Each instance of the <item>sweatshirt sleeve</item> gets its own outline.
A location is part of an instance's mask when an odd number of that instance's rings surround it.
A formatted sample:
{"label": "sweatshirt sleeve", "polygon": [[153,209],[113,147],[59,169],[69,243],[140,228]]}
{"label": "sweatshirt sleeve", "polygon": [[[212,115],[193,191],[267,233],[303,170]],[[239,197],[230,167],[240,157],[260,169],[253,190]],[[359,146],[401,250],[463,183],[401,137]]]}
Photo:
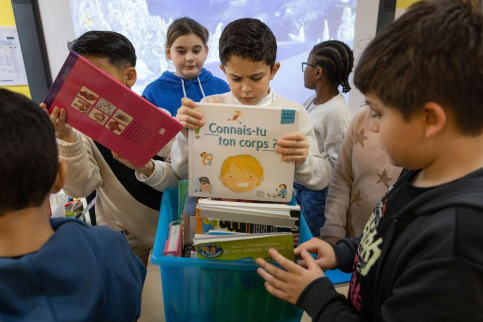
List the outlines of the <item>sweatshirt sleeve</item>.
{"label": "sweatshirt sleeve", "polygon": [[305,310],[312,319],[312,321],[318,321],[322,322],[331,321],[360,321],[359,316],[350,308],[344,295],[338,293],[329,279],[325,277],[322,277],[315,280],[306,287],[297,301],[297,306]]}
{"label": "sweatshirt sleeve", "polygon": [[325,206],[325,213],[326,223],[320,230],[321,237],[330,236],[339,238],[344,238],[346,235],[347,220],[353,181],[352,161],[353,153],[353,133],[359,117],[355,117],[351,123],[347,131],[340,150],[334,170],[332,179],[330,183]]}
{"label": "sweatshirt sleeve", "polygon": [[176,186],[178,183],[178,177],[175,172],[171,164],[171,151],[172,145],[176,138],[173,138],[158,154],[165,161],[157,160],[152,160],[154,164],[154,170],[152,174],[148,177],[140,173],[136,172],[135,175],[138,180],[146,184],[159,191],[164,191],[165,188],[171,186]]}
{"label": "sweatshirt sleeve", "polygon": [[86,197],[103,184],[99,166],[93,152],[93,142],[81,133],[75,132],[76,140],[74,143],[70,143],[57,139],[57,143],[60,159],[67,163],[67,171],[63,190],[69,195],[73,197]]}
{"label": "sweatshirt sleeve", "polygon": [[177,176],[181,179],[188,179],[188,168],[189,170],[188,161],[188,138],[184,136],[180,131],[176,137],[171,149],[171,164],[174,171]]}
{"label": "sweatshirt sleeve", "polygon": [[305,136],[309,144],[309,152],[306,160],[303,164],[295,166],[295,172],[294,181],[312,190],[321,190],[328,186],[332,175],[332,168],[328,159],[320,154],[312,123],[307,112],[300,104],[298,109],[299,113],[299,132]]}
{"label": "sweatshirt sleeve", "polygon": [[[188,137],[185,137],[180,131],[176,137],[171,149],[171,161],[172,167],[176,175],[182,180],[188,179],[189,168]],[[224,103],[223,95],[212,95],[202,99],[201,102],[211,102],[216,101],[220,103]]]}

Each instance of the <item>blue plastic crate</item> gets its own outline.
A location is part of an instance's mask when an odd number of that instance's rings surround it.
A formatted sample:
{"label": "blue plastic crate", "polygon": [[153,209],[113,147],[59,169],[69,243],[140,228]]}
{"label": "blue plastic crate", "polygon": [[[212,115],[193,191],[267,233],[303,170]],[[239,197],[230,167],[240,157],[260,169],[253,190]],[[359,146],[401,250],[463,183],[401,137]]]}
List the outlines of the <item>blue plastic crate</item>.
{"label": "blue plastic crate", "polygon": [[[245,321],[300,321],[303,311],[290,303],[271,296],[265,289],[263,280],[256,272],[258,266],[254,263],[172,257],[163,257],[163,248],[168,236],[168,226],[171,221],[176,220],[177,212],[177,187],[170,187],[164,190],[157,232],[151,260],[153,264],[160,265],[166,321]],[[326,272],[326,276],[335,284],[349,281],[351,275],[335,270]],[[304,219],[301,217],[301,223],[299,241],[304,242],[312,238],[310,231]]]}

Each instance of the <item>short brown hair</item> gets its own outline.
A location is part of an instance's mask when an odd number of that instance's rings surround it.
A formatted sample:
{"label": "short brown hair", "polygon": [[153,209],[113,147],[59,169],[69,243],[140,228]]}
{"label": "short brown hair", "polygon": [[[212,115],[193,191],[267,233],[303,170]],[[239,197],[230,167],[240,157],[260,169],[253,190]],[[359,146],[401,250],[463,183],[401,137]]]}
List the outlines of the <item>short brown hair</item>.
{"label": "short brown hair", "polygon": [[452,113],[461,133],[465,135],[480,135],[483,131],[483,16],[472,7],[472,0],[431,0],[416,3],[401,17],[375,37],[364,52],[355,71],[354,83],[363,94],[371,93],[377,96],[385,106],[399,110],[406,120],[419,111],[426,102],[436,102]]}
{"label": "short brown hair", "polygon": [[166,43],[166,47],[171,47],[177,38],[181,36],[186,35],[194,34],[199,37],[202,41],[204,46],[206,46],[209,38],[209,31],[203,26],[196,21],[187,17],[174,20],[168,28],[167,32]]}
{"label": "short brown hair", "polygon": [[264,23],[258,19],[250,18],[242,18],[229,23],[223,30],[219,40],[219,55],[221,63],[225,66],[233,55],[244,59],[248,59],[254,62],[262,61],[273,68],[276,60],[277,46],[276,38],[270,28]]}

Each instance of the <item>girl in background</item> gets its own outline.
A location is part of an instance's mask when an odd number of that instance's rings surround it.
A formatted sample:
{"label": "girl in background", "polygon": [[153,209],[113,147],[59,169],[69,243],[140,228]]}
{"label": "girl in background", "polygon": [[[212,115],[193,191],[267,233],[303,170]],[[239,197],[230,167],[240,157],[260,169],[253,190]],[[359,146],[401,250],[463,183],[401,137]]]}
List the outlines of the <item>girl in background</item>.
{"label": "girl in background", "polygon": [[[319,150],[322,156],[328,158],[333,169],[344,137],[344,134],[348,128],[351,121],[351,115],[346,105],[344,97],[339,93],[339,86],[342,86],[342,93],[350,92],[349,77],[353,67],[353,52],[346,44],[339,41],[327,41],[314,46],[309,55],[307,63],[302,63],[302,70],[304,74],[304,84],[306,88],[315,90],[315,95],[309,98],[304,105],[314,126],[315,135],[317,139]],[[294,182],[296,197],[313,236],[320,236],[320,228],[325,224],[324,211],[328,188],[321,190],[311,190]]]}
{"label": "girl in background", "polygon": [[207,43],[209,37],[209,33],[207,29],[193,19],[185,17],[176,20],[169,26],[166,39],[167,39],[165,50],[166,57],[172,61],[176,69],[174,73],[166,71],[156,80],[147,86],[143,94],[150,102],[157,106],[168,110],[172,116],[176,116],[178,108],[181,106],[181,98],[186,97],[198,102],[204,97],[215,94],[221,94],[229,91],[229,86],[225,81],[212,75],[212,73],[203,68],[209,50]]}

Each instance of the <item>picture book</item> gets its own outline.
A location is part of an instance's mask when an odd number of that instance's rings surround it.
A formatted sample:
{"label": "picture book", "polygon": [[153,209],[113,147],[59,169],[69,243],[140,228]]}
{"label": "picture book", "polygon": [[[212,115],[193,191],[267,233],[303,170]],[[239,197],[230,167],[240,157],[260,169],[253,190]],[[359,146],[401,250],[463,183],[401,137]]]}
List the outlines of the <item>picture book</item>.
{"label": "picture book", "polygon": [[152,104],[75,52],[71,51],[48,93],[44,101],[51,112],[54,107],[65,109],[67,114],[66,123],[136,165],[142,167],[168,143],[182,128],[182,124],[165,112]]}
{"label": "picture book", "polygon": [[285,108],[247,106],[241,105],[210,103],[197,103],[196,109],[202,113],[205,122],[204,126],[196,130],[189,131],[189,192],[190,196],[252,200],[276,202],[290,202],[292,195],[295,162],[282,162],[281,155],[275,152],[277,141],[286,135],[298,131],[298,110]]}
{"label": "picture book", "polygon": [[239,235],[234,235],[230,234],[226,235],[195,235],[193,242],[198,258],[224,260],[256,260],[256,258],[262,258],[272,263],[273,259],[268,252],[269,248],[274,248],[285,257],[294,262],[294,255],[293,238],[291,233],[273,233],[271,234],[253,234],[247,235],[243,234]]}
{"label": "picture book", "polygon": [[178,208],[177,215],[179,221],[180,219],[181,221],[183,212],[185,205],[186,199],[188,191],[188,180],[178,180]]}

